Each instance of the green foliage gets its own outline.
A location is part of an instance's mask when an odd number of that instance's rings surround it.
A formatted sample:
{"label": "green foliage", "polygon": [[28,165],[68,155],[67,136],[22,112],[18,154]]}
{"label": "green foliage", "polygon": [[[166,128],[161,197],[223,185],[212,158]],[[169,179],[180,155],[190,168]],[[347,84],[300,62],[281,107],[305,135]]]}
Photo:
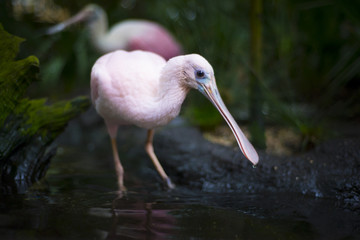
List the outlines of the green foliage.
{"label": "green foliage", "polygon": [[266,25],[265,38],[267,42],[264,53],[266,58],[264,83],[264,87],[267,92],[267,99],[269,119],[273,121],[291,126],[303,136],[304,145],[316,143],[332,131],[325,127],[331,119],[338,118],[347,120],[357,118],[360,112],[360,101],[359,87],[360,69],[359,51],[360,25],[360,4],[355,1],[311,1],[305,2],[301,1],[279,0],[266,3],[264,20]]}
{"label": "green foliage", "polygon": [[192,124],[199,126],[204,129],[212,129],[224,121],[220,114],[219,113],[216,109],[208,100],[204,98],[200,101],[202,102],[197,102],[197,104],[193,104],[192,107],[189,107],[185,109],[185,116],[189,119]]}
{"label": "green foliage", "polygon": [[260,82],[263,78],[263,30],[262,32],[263,25],[262,21],[263,5],[263,0],[252,0],[250,10],[250,21],[251,29],[250,27],[251,45],[250,57],[251,69],[249,87],[249,114],[250,126],[249,128],[254,146],[262,149],[266,149],[265,127],[265,123],[263,111],[264,100],[263,97],[263,89]]}

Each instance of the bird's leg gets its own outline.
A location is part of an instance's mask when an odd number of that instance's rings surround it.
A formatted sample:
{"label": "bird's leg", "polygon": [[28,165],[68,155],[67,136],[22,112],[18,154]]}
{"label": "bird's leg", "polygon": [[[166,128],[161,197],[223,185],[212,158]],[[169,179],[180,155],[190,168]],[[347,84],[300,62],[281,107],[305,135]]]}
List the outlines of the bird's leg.
{"label": "bird's leg", "polygon": [[112,146],[113,154],[115,168],[118,180],[118,185],[121,192],[126,191],[126,189],[123,183],[124,170],[120,161],[118,153],[116,141],[116,136],[115,138],[111,138],[111,142]]}
{"label": "bird's leg", "polygon": [[153,141],[154,131],[153,129],[149,129],[147,133],[147,138],[146,142],[145,149],[152,161],[155,166],[156,169],[166,184],[169,189],[171,189],[175,188],[175,186],[165,172],[160,163],[154,152],[153,145]]}

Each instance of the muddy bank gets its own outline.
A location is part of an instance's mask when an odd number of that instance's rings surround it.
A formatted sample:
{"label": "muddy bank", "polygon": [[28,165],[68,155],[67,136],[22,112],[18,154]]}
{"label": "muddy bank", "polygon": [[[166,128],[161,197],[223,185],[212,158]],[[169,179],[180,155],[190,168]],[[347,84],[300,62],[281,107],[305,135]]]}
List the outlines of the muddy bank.
{"label": "muddy bank", "polygon": [[[241,193],[274,193],[281,194],[292,193],[310,197],[336,200],[340,207],[360,212],[360,137],[355,136],[330,140],[321,144],[311,151],[294,156],[278,157],[259,151],[260,161],[256,168],[243,156],[238,147],[233,148],[224,146],[207,141],[198,129],[187,125],[181,118],[177,118],[167,127],[157,130],[154,139],[154,147],[160,161],[168,174],[176,185],[191,190],[218,193],[236,192]],[[102,121],[92,109],[79,118],[72,122],[67,130],[60,139],[59,145],[84,146],[84,150],[88,151],[105,152],[97,157],[107,161],[112,168],[112,155],[108,136]],[[126,172],[125,179],[129,176],[135,174],[140,175],[140,181],[158,181],[160,186],[161,180],[144,150],[144,144],[146,137],[146,130],[131,126],[120,126],[118,136],[119,153]]]}
{"label": "muddy bank", "polygon": [[323,143],[311,151],[298,156],[286,157],[271,156],[259,151],[260,162],[255,169],[245,158],[238,149],[226,147],[208,142],[204,139],[199,131],[190,127],[176,127],[162,130],[155,137],[155,147],[157,154],[174,181],[179,185],[183,185],[209,192],[237,192],[256,193],[260,192],[297,193],[317,197],[338,199],[343,207],[360,211],[360,138],[334,139]]}

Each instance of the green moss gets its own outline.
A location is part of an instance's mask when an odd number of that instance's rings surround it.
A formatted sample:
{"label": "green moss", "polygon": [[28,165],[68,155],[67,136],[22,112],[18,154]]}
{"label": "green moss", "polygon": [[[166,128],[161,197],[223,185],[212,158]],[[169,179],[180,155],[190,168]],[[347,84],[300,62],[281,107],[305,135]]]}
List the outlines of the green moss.
{"label": "green moss", "polygon": [[34,134],[38,133],[43,136],[47,134],[47,132],[51,131],[57,134],[65,122],[74,117],[78,114],[78,111],[83,111],[89,106],[89,102],[87,97],[79,97],[69,101],[64,101],[58,102],[52,105],[46,105],[46,99],[39,99],[33,100],[23,99],[15,110],[15,114],[23,116],[23,124],[21,127],[21,133],[25,135]]}
{"label": "green moss", "polygon": [[1,53],[0,62],[0,124],[2,125],[5,119],[15,108],[25,93],[28,87],[32,82],[37,80],[37,75],[39,71],[39,61],[34,55],[21,60],[14,60],[19,50],[19,44],[25,40],[11,35],[4,30],[0,23],[0,49]]}
{"label": "green moss", "polygon": [[1,24],[0,25],[0,39],[1,37],[0,45],[0,49],[3,51],[1,52],[0,65],[1,67],[8,62],[7,60],[11,59],[11,60],[15,58],[18,52],[20,44],[25,40],[21,38],[10,34],[6,32]]}
{"label": "green moss", "polygon": [[41,99],[29,99],[24,96],[30,84],[38,80],[39,66],[39,60],[34,56],[30,56],[24,59],[16,60],[15,59],[19,50],[19,46],[23,39],[13,36],[6,32],[0,24],[0,135],[0,172],[1,182],[8,182],[12,180],[26,180],[35,181],[44,175],[49,164],[49,160],[55,152],[51,144],[58,135],[63,131],[69,120],[75,117],[89,107],[91,101],[86,97],[78,97],[69,101],[61,101],[50,105],[45,98]]}

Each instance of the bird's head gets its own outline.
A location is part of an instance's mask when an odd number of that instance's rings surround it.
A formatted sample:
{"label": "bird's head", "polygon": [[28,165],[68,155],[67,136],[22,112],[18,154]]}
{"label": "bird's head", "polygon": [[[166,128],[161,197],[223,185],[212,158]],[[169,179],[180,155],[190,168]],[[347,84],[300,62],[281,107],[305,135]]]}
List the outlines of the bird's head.
{"label": "bird's head", "polygon": [[105,13],[104,10],[99,6],[95,4],[89,4],[83,8],[79,13],[74,16],[74,17],[79,16],[78,19],[78,21],[85,21],[90,23],[101,17],[106,14]]}
{"label": "bird's head", "polygon": [[212,85],[216,86],[215,80],[214,71],[212,67],[205,58],[197,54],[190,54],[184,56],[181,71],[183,82],[186,86],[196,89],[203,93],[204,87]]}
{"label": "bird's head", "polygon": [[217,109],[223,117],[231,129],[236,139],[241,150],[248,160],[250,160],[255,166],[258,162],[258,155],[252,144],[247,139],[226,107],[220,95],[217,87],[213,69],[207,60],[201,56],[196,54],[191,54],[173,58],[168,61],[168,65],[177,65],[175,74],[181,81],[184,86],[199,90]]}

